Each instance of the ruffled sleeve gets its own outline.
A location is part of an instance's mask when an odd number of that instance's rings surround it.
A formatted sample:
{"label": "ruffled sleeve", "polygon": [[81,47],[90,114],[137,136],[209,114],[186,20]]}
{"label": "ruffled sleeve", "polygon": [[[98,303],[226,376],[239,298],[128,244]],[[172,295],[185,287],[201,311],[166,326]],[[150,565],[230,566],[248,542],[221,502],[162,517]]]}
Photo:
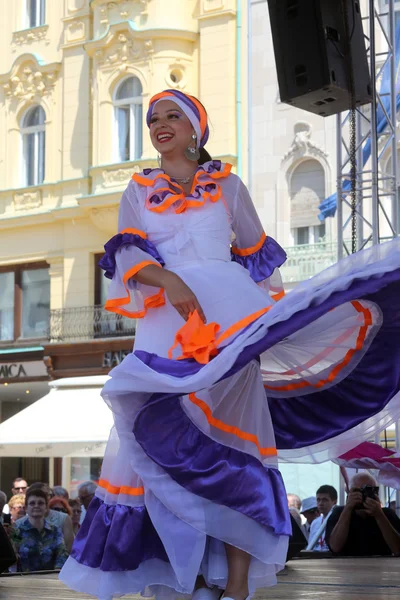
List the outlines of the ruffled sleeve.
{"label": "ruffled sleeve", "polygon": [[284,294],[282,283],[278,269],[286,261],[286,254],[282,247],[272,238],[266,235],[248,191],[242,181],[238,177],[237,193],[230,209],[232,214],[232,226],[235,236],[235,240],[232,244],[231,253],[232,260],[240,264],[248,270],[253,280],[268,291],[274,300],[279,300]]}
{"label": "ruffled sleeve", "polygon": [[154,245],[149,241],[145,232],[142,228],[141,221],[140,209],[134,187],[134,182],[130,182],[127,189],[122,196],[119,213],[118,234],[111,238],[105,245],[105,253],[98,265],[105,271],[104,275],[111,280],[105,309],[130,318],[139,318],[144,317],[148,309],[165,305],[165,299],[163,289],[145,285],[135,281],[133,277],[143,268],[152,264],[162,268],[165,263]]}

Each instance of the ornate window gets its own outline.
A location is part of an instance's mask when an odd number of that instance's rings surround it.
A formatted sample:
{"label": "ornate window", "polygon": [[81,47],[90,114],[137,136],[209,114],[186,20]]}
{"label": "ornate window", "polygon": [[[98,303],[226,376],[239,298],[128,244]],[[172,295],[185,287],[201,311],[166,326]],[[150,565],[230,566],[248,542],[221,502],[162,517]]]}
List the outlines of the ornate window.
{"label": "ornate window", "polygon": [[325,176],[323,167],[316,159],[309,159],[300,163],[295,169],[292,174],[290,184],[291,208],[291,227],[292,241],[294,245],[301,245],[314,244],[324,240],[325,234],[325,223],[321,223],[318,218],[319,211],[318,207],[325,197]]}
{"label": "ornate window", "polygon": [[26,0],[27,22],[27,27],[32,28],[41,26],[45,24],[45,0]]}
{"label": "ornate window", "polygon": [[46,116],[42,107],[38,106],[33,106],[24,116],[21,129],[22,136],[23,154],[24,186],[40,185],[44,181],[45,175],[45,124]]}
{"label": "ornate window", "polygon": [[132,76],[122,81],[117,88],[114,99],[115,129],[115,156],[115,160],[118,162],[140,159],[142,154],[143,123],[142,125],[143,112],[142,85],[138,78]]}

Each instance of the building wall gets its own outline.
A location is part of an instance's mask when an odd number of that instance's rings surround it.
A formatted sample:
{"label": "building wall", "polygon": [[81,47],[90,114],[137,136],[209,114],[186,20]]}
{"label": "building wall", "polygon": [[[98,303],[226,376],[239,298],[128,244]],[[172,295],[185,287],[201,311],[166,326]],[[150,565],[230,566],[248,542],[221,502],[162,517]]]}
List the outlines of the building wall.
{"label": "building wall", "polygon": [[[95,256],[102,252],[105,242],[117,232],[117,217],[120,198],[133,173],[158,164],[156,154],[150,143],[145,118],[148,101],[156,92],[173,87],[198,96],[207,108],[212,126],[208,149],[212,156],[236,164],[238,130],[236,123],[239,106],[237,100],[237,0],[47,0],[44,23],[36,27],[27,26],[27,0],[0,0],[0,128],[5,135],[0,136],[0,279],[5,269],[13,270],[15,275],[15,312],[20,320],[19,327],[13,326],[15,340],[6,340],[10,328],[9,315],[0,312],[0,362],[26,362],[30,350],[37,349],[52,379],[107,374],[111,366],[106,360],[114,361],[133,347],[134,323],[121,323],[114,314],[108,322],[101,310],[95,309],[95,282],[99,280],[95,265]],[[141,155],[123,162],[118,158],[114,100],[120,84],[132,76],[137,77],[142,87],[142,117],[143,145]],[[50,282],[50,338],[28,339],[20,337],[22,313],[26,312],[21,281],[25,270],[38,265],[48,267]],[[26,185],[21,126],[33,106],[41,106],[45,112],[45,180],[35,185]],[[29,386],[32,400],[46,395],[47,381],[45,376],[38,381],[0,380],[0,421],[8,418],[7,405],[13,405],[16,413],[23,407],[19,397]],[[45,474],[37,475],[38,469],[49,468],[48,462],[36,458],[4,459],[0,460],[0,483],[8,488],[13,477],[21,473],[30,480],[47,478]],[[68,486],[72,475],[71,461],[63,459],[63,481]],[[57,482],[51,468],[48,477]],[[1,419],[2,401],[6,407]]]}
{"label": "building wall", "polygon": [[[208,149],[214,156],[236,162],[236,0],[169,0],[168,5],[162,0],[122,0],[111,2],[104,0],[65,0],[61,2],[47,2],[45,25],[26,29],[25,0],[10,2],[0,0],[0,126],[6,133],[0,144],[0,265],[44,260],[49,264],[51,281],[51,308],[86,306],[94,303],[94,254],[102,251],[103,244],[115,232],[119,199],[133,172],[156,164],[155,150],[150,145],[143,109],[143,151],[140,160],[119,163],[115,157],[115,143],[113,95],[120,82],[133,74],[142,83],[144,109],[153,93],[172,86],[199,96],[207,107],[212,125],[212,134]],[[36,104],[42,106],[46,114],[46,174],[43,184],[26,187],[23,182],[21,122],[28,109]]]}
{"label": "building wall", "polygon": [[[251,112],[252,186],[252,195],[267,232],[278,240],[285,247],[293,245],[294,241],[291,235],[291,226],[290,183],[292,174],[300,163],[307,160],[317,160],[325,171],[325,192],[327,197],[335,190],[336,132],[336,117],[323,118],[289,106],[280,102],[267,0],[251,0],[251,44],[250,48],[252,69],[251,75],[251,86],[252,108]],[[332,236],[335,229],[332,223],[328,223]]]}

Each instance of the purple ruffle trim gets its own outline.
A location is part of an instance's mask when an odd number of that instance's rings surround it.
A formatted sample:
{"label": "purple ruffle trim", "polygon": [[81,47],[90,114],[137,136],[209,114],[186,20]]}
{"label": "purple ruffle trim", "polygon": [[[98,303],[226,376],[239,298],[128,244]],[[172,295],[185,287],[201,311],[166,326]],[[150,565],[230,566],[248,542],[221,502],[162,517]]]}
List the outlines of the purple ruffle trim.
{"label": "purple ruffle trim", "polygon": [[247,256],[240,256],[231,252],[231,260],[241,265],[248,270],[253,280],[258,283],[259,282],[270,277],[274,270],[282,265],[286,261],[287,255],[283,248],[272,238],[267,236],[261,248],[254,253]]}
{"label": "purple ruffle trim", "polygon": [[[332,387],[309,394],[287,398],[267,398],[274,428],[277,450],[301,448],[325,441],[339,435],[380,412],[400,390],[400,346],[398,342],[400,331],[400,313],[396,299],[400,297],[400,269],[366,279],[354,280],[346,290],[339,290],[321,302],[315,303],[270,327],[266,336],[257,341],[244,347],[230,370],[221,375],[221,380],[230,377],[277,343],[319,318],[332,309],[356,298],[368,300],[378,305],[383,315],[383,324],[361,362],[344,380]],[[192,376],[205,367],[192,359],[174,361],[136,349],[135,356],[155,372],[181,378]],[[157,402],[165,402],[174,394],[154,395]]]}
{"label": "purple ruffle trim", "polygon": [[280,472],[274,468],[265,466],[254,457],[245,453],[212,440],[195,426],[182,409],[178,397],[164,397],[154,394],[141,410],[136,418],[133,431],[136,439],[146,454],[180,485],[190,492],[196,495],[239,512],[254,520],[262,526],[271,530],[277,535],[291,535],[291,527],[284,486]]}
{"label": "purple ruffle trim", "polygon": [[165,263],[154,245],[149,241],[136,234],[126,233],[121,233],[112,237],[104,246],[106,253],[98,263],[99,267],[105,271],[104,276],[110,279],[112,279],[116,269],[116,263],[115,254],[120,247],[124,245],[133,245],[145,252],[156,260],[164,267]]}
{"label": "purple ruffle trim", "polygon": [[144,561],[156,558],[165,562],[169,562],[165,549],[152,523],[145,507],[131,507],[118,504],[114,506],[106,504],[96,496],[91,503],[84,521],[75,539],[71,554],[72,557],[80,563],[92,568],[99,568],[103,571],[132,571],[137,569]]}

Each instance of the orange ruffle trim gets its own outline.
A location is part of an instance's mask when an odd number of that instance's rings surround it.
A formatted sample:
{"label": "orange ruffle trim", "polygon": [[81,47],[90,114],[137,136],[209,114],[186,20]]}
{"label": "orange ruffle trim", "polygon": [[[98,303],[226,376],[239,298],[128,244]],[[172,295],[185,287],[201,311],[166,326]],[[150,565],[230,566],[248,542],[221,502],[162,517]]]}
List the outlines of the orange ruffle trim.
{"label": "orange ruffle trim", "polygon": [[122,494],[134,496],[140,496],[144,494],[144,487],[140,487],[136,488],[128,486],[115,486],[111,484],[107,481],[101,478],[98,482],[99,487],[100,487],[109,493],[118,495]]}
{"label": "orange ruffle trim", "polygon": [[116,298],[108,299],[105,304],[105,309],[111,312],[113,312],[129,318],[143,318],[146,314],[148,309],[163,306],[165,303],[164,289],[160,289],[158,293],[144,299],[144,308],[140,311],[129,311],[121,307],[128,305],[130,302],[130,292],[127,286],[128,280],[145,267],[149,265],[154,265],[162,268],[160,264],[153,261],[143,261],[130,269],[123,275],[123,281],[126,292],[126,296],[121,298]]}
{"label": "orange ruffle trim", "polygon": [[[357,312],[362,314],[365,322],[360,327],[356,342],[355,348],[349,349],[341,362],[334,367],[326,379],[322,379],[316,383],[313,384],[306,380],[296,382],[282,386],[276,386],[276,387],[264,384],[264,388],[276,391],[280,391],[284,392],[288,391],[292,391],[308,387],[320,389],[326,385],[332,383],[343,369],[349,364],[355,354],[363,348],[368,332],[369,327],[373,326],[373,320],[371,312],[369,309],[364,307],[359,301],[356,300],[351,302],[351,303]],[[313,362],[308,366],[312,366]],[[290,375],[290,372],[285,373]]]}
{"label": "orange ruffle trim", "polygon": [[233,435],[242,440],[255,444],[261,456],[276,456],[277,452],[276,447],[261,447],[257,436],[248,432],[246,432],[234,426],[228,424],[219,419],[216,419],[213,415],[211,409],[208,404],[199,398],[192,392],[189,396],[190,401],[198,407],[204,414],[208,422],[211,426],[224,432]]}
{"label": "orange ruffle trim", "polygon": [[[214,192],[208,192],[204,190],[201,196],[198,198],[191,197],[195,191],[197,186],[204,188],[207,184],[212,183],[216,180],[227,177],[230,173],[232,168],[231,164],[225,163],[221,171],[216,171],[209,173],[200,168],[195,174],[190,193],[187,197],[184,190],[178,183],[174,181],[165,173],[160,173],[152,178],[136,173],[132,175],[132,179],[137,183],[146,187],[153,187],[159,180],[164,181],[169,185],[163,187],[155,188],[146,199],[146,208],[152,212],[161,213],[165,211],[177,202],[178,206],[174,209],[177,214],[184,212],[189,208],[197,208],[201,207],[209,200],[216,203],[222,196],[222,188],[217,183]],[[162,202],[153,205],[149,200],[156,194],[164,192],[170,192],[170,195],[165,198]]]}

